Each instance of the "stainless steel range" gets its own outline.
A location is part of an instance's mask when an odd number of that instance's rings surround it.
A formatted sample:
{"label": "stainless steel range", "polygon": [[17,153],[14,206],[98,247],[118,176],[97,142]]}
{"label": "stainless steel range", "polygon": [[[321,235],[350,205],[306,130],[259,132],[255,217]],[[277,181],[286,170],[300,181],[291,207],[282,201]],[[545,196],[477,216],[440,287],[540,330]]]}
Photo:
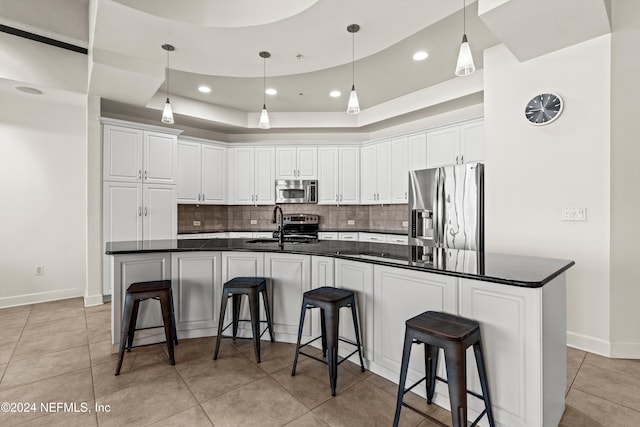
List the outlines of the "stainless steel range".
{"label": "stainless steel range", "polygon": [[299,214],[287,214],[283,216],[283,225],[284,239],[287,241],[296,241],[313,240],[318,238],[318,231],[319,217],[318,215],[298,213]]}

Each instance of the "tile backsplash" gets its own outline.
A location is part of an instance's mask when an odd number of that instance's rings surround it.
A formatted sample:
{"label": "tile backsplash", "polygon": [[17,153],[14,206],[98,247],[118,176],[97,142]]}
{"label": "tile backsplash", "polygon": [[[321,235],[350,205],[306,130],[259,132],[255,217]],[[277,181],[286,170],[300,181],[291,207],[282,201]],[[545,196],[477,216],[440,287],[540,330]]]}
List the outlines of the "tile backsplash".
{"label": "tile backsplash", "polygon": [[[402,222],[407,220],[407,205],[356,205],[340,206],[309,204],[281,204],[284,214],[295,213],[315,214],[320,216],[319,230],[365,230],[407,232],[407,226],[402,227]],[[275,228],[271,221],[274,206],[206,205],[178,205],[178,233],[206,232],[252,230],[270,230]],[[353,221],[353,225],[349,225],[349,221]],[[200,225],[193,225],[199,221]]]}

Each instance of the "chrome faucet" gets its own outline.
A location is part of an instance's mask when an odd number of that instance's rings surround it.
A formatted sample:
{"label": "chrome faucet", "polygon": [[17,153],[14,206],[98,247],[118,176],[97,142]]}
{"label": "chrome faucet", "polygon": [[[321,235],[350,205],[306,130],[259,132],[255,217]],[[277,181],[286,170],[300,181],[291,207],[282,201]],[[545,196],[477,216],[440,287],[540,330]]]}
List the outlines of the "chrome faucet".
{"label": "chrome faucet", "polygon": [[283,215],[282,208],[278,205],[277,204],[274,208],[272,218],[272,223],[276,224],[277,214],[278,209],[280,212],[280,221],[278,225],[278,231],[277,229],[278,237],[278,241],[279,245],[283,245],[284,243],[283,217]]}

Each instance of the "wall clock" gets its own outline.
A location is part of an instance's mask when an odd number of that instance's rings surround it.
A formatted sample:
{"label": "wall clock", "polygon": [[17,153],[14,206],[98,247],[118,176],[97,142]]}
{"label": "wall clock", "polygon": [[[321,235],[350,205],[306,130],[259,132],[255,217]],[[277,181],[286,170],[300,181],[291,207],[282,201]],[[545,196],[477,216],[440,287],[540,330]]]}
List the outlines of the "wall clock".
{"label": "wall clock", "polygon": [[559,95],[552,93],[543,93],[533,97],[527,104],[525,108],[525,116],[529,123],[533,125],[545,125],[550,123],[557,119],[563,110],[563,103],[562,99]]}

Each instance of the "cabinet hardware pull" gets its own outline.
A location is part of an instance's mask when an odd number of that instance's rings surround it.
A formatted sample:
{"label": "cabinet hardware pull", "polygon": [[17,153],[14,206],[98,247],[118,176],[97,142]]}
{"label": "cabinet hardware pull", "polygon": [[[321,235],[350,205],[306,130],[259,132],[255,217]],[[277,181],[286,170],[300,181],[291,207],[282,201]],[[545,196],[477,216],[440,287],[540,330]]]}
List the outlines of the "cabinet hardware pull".
{"label": "cabinet hardware pull", "polygon": [[341,193],[340,197],[340,201],[344,200],[343,199],[343,195]]}
{"label": "cabinet hardware pull", "polygon": [[464,155],[462,155],[461,158],[461,164],[465,163],[464,162]]}
{"label": "cabinet hardware pull", "polygon": [[148,174],[146,170],[145,169],[144,175],[144,179],[147,180]]}
{"label": "cabinet hardware pull", "polygon": [[141,170],[139,170],[138,173],[138,179],[141,179],[142,175]]}
{"label": "cabinet hardware pull", "polygon": [[459,156],[456,156],[455,164],[459,164]]}
{"label": "cabinet hardware pull", "polygon": [[406,200],[407,198],[407,193],[405,190],[404,197]]}
{"label": "cabinet hardware pull", "polygon": [[206,201],[205,200],[205,195],[206,194],[202,193],[202,202]]}
{"label": "cabinet hardware pull", "polygon": [[140,207],[138,207],[138,216],[142,216],[142,208]]}
{"label": "cabinet hardware pull", "polygon": [[147,216],[147,207],[145,207],[144,210],[144,216]]}

